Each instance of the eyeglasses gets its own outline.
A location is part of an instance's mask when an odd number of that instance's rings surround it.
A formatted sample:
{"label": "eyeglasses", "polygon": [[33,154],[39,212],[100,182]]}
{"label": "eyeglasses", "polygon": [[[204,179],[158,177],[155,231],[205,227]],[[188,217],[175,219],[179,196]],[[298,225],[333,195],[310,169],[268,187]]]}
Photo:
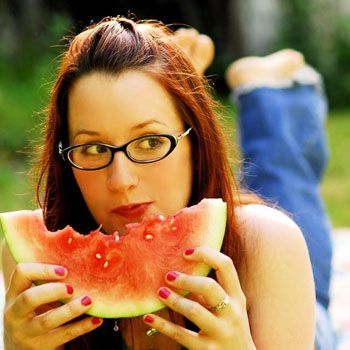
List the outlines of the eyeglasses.
{"label": "eyeglasses", "polygon": [[83,170],[98,170],[106,167],[112,163],[116,152],[123,152],[127,157],[127,158],[136,163],[149,163],[156,162],[168,156],[176,147],[179,141],[184,137],[188,135],[192,128],[190,128],[178,136],[167,134],[157,134],[142,136],[132,140],[125,144],[119,147],[101,143],[91,143],[74,145],[63,149],[62,146],[62,142],[60,142],[58,147],[59,153],[63,160],[67,161],[75,168]]}

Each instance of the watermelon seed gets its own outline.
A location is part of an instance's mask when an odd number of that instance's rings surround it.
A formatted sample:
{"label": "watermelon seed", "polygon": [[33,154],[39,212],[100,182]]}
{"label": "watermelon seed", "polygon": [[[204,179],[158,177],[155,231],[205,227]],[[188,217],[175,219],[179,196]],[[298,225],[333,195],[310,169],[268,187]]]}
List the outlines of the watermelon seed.
{"label": "watermelon seed", "polygon": [[71,244],[72,242],[72,238],[71,236],[68,240],[68,244]]}
{"label": "watermelon seed", "polygon": [[101,259],[102,257],[100,253],[96,253],[96,257],[97,259]]}
{"label": "watermelon seed", "polygon": [[159,215],[159,219],[162,221],[166,220],[164,219],[166,218],[162,215]]}
{"label": "watermelon seed", "polygon": [[119,235],[116,235],[115,237],[115,241],[119,241],[120,238]]}
{"label": "watermelon seed", "polygon": [[177,229],[176,225],[175,227],[174,225],[171,229],[173,230],[171,231],[176,231]]}
{"label": "watermelon seed", "polygon": [[109,261],[105,261],[103,267],[106,268],[107,268],[109,263],[107,262]]}
{"label": "watermelon seed", "polygon": [[152,234],[148,234],[144,237],[148,240],[149,240],[153,239],[153,235]]}

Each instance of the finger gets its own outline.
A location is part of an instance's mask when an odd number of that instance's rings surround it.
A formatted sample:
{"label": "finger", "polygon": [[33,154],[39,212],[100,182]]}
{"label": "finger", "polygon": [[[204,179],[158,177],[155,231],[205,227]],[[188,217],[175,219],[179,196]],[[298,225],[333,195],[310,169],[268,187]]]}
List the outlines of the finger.
{"label": "finger", "polygon": [[203,336],[195,332],[182,327],[160,317],[152,314],[148,314],[143,317],[144,322],[161,333],[167,336],[185,347],[189,349],[205,349],[206,347],[203,341]]}
{"label": "finger", "polygon": [[185,251],[184,256],[186,259],[194,261],[201,262],[207,265],[215,270],[218,282],[229,295],[237,297],[243,293],[241,289],[239,280],[237,272],[233,264],[232,259],[225,255],[209,247],[199,247],[195,248],[190,248]]}
{"label": "finger", "polygon": [[103,322],[103,320],[99,318],[93,317],[87,317],[82,320],[63,326],[57,329],[51,333],[51,343],[56,344],[56,348],[57,347],[61,346],[70,341],[99,327]]}
{"label": "finger", "polygon": [[10,308],[10,312],[20,318],[24,317],[33,312],[40,306],[46,304],[56,301],[68,298],[72,296],[72,287],[63,283],[56,282],[52,282],[30,288],[26,290],[17,297]]}
{"label": "finger", "polygon": [[63,325],[68,322],[87,312],[87,310],[92,306],[92,302],[91,297],[85,296],[72,300],[72,301],[53,310],[47,312],[32,319],[28,327],[27,327],[32,335],[37,336],[48,332]]}
{"label": "finger", "polygon": [[39,315],[44,313],[50,310],[58,307],[62,305],[62,302],[56,301],[55,302],[51,302],[47,304],[41,305],[37,308],[34,311],[35,315]]}
{"label": "finger", "polygon": [[219,284],[218,282],[211,278],[207,277],[196,276],[192,276],[173,271],[166,274],[166,282],[170,285],[178,289],[179,289],[191,292],[194,294],[201,295],[204,297],[205,303],[211,307],[215,306],[225,298],[226,292]]}
{"label": "finger", "polygon": [[196,302],[200,304],[204,307],[208,309],[212,308],[211,307],[211,306],[205,299],[201,294],[197,294],[191,293],[186,296],[187,298]]}
{"label": "finger", "polygon": [[218,332],[219,324],[216,317],[208,310],[198,303],[181,296],[175,292],[167,288],[163,287],[159,289],[158,293],[164,303],[173,310],[183,315],[188,319],[198,326],[202,331],[208,334],[214,334]]}
{"label": "finger", "polygon": [[16,268],[12,275],[10,283],[6,295],[6,300],[9,301],[13,299],[18,295],[24,291],[32,286],[33,281],[53,281],[62,279],[66,277],[67,271],[64,267],[56,265],[43,264],[35,263],[20,263],[16,265]]}

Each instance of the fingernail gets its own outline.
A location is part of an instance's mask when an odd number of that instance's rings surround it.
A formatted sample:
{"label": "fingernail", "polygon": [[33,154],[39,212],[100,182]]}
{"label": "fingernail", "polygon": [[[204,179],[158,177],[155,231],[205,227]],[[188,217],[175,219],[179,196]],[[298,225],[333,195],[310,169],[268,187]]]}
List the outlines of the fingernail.
{"label": "fingernail", "polygon": [[91,318],[93,319],[91,320],[94,325],[96,325],[102,322],[102,319],[101,318],[93,317],[95,318]]}
{"label": "fingernail", "polygon": [[92,301],[90,297],[88,296],[84,296],[81,300],[81,304],[85,306],[86,306],[90,305]]}
{"label": "fingernail", "polygon": [[163,287],[161,288],[160,288],[158,293],[159,295],[160,296],[165,299],[168,298],[170,294],[171,294],[169,290]]}
{"label": "fingernail", "polygon": [[169,272],[168,274],[167,272],[166,279],[169,281],[173,281],[180,275],[176,272]]}
{"label": "fingernail", "polygon": [[144,321],[148,323],[153,323],[154,319],[154,317],[150,315],[146,315],[144,318]]}
{"label": "fingernail", "polygon": [[66,272],[66,269],[62,267],[58,267],[54,269],[55,273],[59,276],[64,276]]}
{"label": "fingernail", "polygon": [[189,248],[185,250],[185,255],[189,255],[193,254],[193,253],[195,249],[193,248]]}
{"label": "fingernail", "polygon": [[67,293],[69,294],[73,294],[73,290],[74,291],[72,286],[68,284],[66,285]]}

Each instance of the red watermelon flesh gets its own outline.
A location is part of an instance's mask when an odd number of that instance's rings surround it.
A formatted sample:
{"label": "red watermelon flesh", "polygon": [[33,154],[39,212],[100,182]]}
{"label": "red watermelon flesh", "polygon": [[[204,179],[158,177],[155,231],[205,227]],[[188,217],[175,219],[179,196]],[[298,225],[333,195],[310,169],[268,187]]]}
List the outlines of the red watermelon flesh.
{"label": "red watermelon flesh", "polygon": [[125,235],[119,236],[117,232],[111,235],[107,235],[97,230],[87,235],[81,235],[68,226],[62,230],[51,232],[46,229],[40,210],[33,211],[25,210],[0,214],[0,219],[8,246],[16,262],[35,262],[62,265],[68,269],[68,275],[64,282],[74,286],[74,296],[89,294],[93,300],[93,306],[87,313],[94,316],[108,318],[131,317],[155,311],[165,307],[157,295],[157,289],[165,284],[164,278],[167,272],[174,271],[197,275],[207,275],[210,269],[207,265],[190,262],[183,257],[183,253],[186,248],[201,246],[209,246],[220,251],[224,235],[226,220],[226,204],[220,199],[204,199],[197,205],[183,209],[174,215],[166,217],[155,215],[145,218],[141,222],[127,225]]}

